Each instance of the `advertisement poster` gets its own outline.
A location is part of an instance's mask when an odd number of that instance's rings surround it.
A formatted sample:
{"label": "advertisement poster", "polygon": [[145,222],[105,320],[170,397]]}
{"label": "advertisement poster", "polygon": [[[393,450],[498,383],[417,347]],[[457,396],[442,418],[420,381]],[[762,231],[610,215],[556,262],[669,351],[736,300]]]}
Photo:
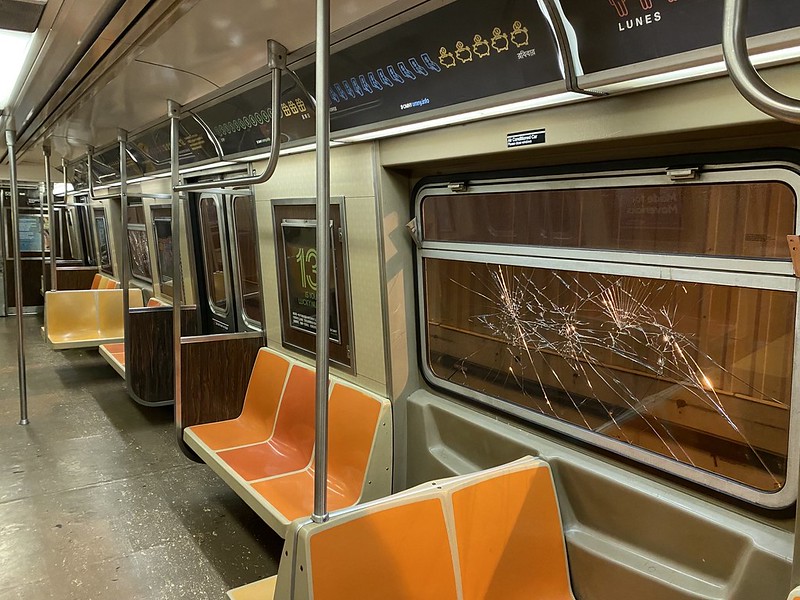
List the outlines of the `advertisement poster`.
{"label": "advertisement poster", "polygon": [[[288,300],[288,323],[291,328],[314,335],[316,331],[317,267],[316,238],[316,223],[307,221],[284,220],[281,224],[284,248],[286,283],[286,292]],[[332,342],[341,343],[339,312],[334,253],[336,248],[331,243],[330,312],[330,326],[329,335]]]}

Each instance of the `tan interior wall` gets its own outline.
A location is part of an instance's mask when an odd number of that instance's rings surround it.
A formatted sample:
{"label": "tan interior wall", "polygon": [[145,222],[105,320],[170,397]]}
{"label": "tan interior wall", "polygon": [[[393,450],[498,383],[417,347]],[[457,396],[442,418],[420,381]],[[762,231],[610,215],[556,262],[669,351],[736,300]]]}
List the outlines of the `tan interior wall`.
{"label": "tan interior wall", "polygon": [[[380,394],[386,394],[386,373],[381,294],[381,283],[375,190],[370,143],[333,148],[331,154],[331,195],[344,197],[354,342],[356,376],[341,372],[337,374]],[[268,344],[274,347],[282,347],[281,320],[278,290],[278,277],[271,203],[272,199],[315,198],[315,154],[311,152],[282,157],[271,181],[256,187],[256,200],[264,291]],[[256,169],[263,170],[265,164],[257,164]],[[309,363],[309,357],[297,355]]]}

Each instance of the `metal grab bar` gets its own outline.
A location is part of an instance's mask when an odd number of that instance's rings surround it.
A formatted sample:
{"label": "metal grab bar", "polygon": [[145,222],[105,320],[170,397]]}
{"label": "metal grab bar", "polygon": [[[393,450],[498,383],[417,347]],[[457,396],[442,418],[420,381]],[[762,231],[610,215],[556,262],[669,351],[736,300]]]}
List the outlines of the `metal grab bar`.
{"label": "metal grab bar", "polygon": [[[230,188],[249,186],[266,182],[273,174],[276,168],[281,145],[280,132],[281,112],[280,108],[282,73],[286,68],[288,50],[275,40],[271,39],[267,41],[267,66],[272,70],[271,129],[271,149],[268,163],[264,172],[258,175],[248,176],[225,180],[219,180],[173,185],[174,192],[203,191],[214,189],[220,191]],[[173,171],[177,169],[177,165],[173,164]]]}
{"label": "metal grab bar", "polygon": [[[114,194],[109,194],[97,196],[94,192],[93,173],[93,168],[94,160],[93,162],[94,148],[90,146],[87,152],[87,161],[88,175],[87,179],[88,183],[88,197],[89,201],[98,201],[102,200],[115,199],[120,197],[120,193]],[[122,161],[121,163],[121,169],[122,167]]]}
{"label": "metal grab bar", "polygon": [[723,34],[723,53],[731,80],[744,98],[757,109],[777,119],[791,123],[800,124],[800,100],[782,94],[771,87],[761,78],[750,60],[747,47],[746,23],[748,0],[725,0],[724,5]]}

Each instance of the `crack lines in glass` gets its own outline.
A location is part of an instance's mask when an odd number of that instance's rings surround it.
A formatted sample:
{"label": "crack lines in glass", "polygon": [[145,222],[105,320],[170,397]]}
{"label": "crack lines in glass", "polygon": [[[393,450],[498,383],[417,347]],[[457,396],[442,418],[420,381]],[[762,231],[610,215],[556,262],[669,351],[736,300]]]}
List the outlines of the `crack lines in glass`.
{"label": "crack lines in glass", "polygon": [[[451,279],[454,284],[482,298],[492,309],[470,319],[487,330],[490,338],[504,342],[512,361],[508,374],[525,398],[541,412],[572,423],[556,408],[564,405],[573,407],[579,424],[590,430],[614,436],[632,445],[638,445],[629,436],[624,422],[638,417],[672,459],[695,465],[690,449],[685,448],[654,412],[658,405],[672,397],[676,385],[685,390],[720,416],[778,487],[779,482],[762,457],[726,409],[712,381],[713,376],[741,381],[677,328],[680,297],[688,294],[687,285],[674,282],[607,275],[551,273],[548,281],[511,267],[489,266],[489,280],[472,271],[472,278],[479,284],[473,289]],[[641,398],[622,377],[623,373],[645,375],[673,384],[663,391]],[[465,377],[474,352],[458,361],[452,377],[459,373]],[[573,393],[576,377],[589,393]],[[530,393],[531,381],[542,395]],[[569,375],[573,378],[571,387],[563,380]],[[563,368],[562,361],[572,370],[571,374]],[[763,395],[766,399],[782,404],[779,400]]]}

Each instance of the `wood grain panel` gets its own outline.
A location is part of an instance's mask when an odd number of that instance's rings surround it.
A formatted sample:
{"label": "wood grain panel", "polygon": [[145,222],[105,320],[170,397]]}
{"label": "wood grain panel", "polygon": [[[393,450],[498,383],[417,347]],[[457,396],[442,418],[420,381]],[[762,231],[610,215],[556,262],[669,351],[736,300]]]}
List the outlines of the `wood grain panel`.
{"label": "wood grain panel", "polygon": [[251,337],[234,337],[225,339],[182,344],[182,388],[181,401],[176,409],[177,422],[182,440],[182,429],[193,425],[224,420],[237,417],[241,412],[249,379],[258,351],[263,345],[263,338],[259,336]]}
{"label": "wood grain panel", "polygon": [[[25,307],[39,306],[43,306],[44,300],[40,292],[40,286],[42,271],[42,265],[41,260],[30,260],[22,259],[21,264],[23,299],[23,303]],[[5,260],[5,271],[6,275],[5,279],[8,307],[11,308],[16,307],[15,288],[14,264],[13,260]]]}
{"label": "wood grain panel", "polygon": [[[129,324],[130,328],[128,350],[126,358],[126,373],[129,389],[143,403],[161,403],[173,401],[174,392],[173,332],[172,319],[172,308],[168,306],[131,311]],[[183,307],[182,312],[182,332],[196,329],[196,307]]]}
{"label": "wood grain panel", "polygon": [[[57,285],[59,290],[73,290],[90,289],[94,276],[98,272],[96,267],[57,267]],[[45,276],[47,289],[50,289],[50,271],[48,266]]]}

